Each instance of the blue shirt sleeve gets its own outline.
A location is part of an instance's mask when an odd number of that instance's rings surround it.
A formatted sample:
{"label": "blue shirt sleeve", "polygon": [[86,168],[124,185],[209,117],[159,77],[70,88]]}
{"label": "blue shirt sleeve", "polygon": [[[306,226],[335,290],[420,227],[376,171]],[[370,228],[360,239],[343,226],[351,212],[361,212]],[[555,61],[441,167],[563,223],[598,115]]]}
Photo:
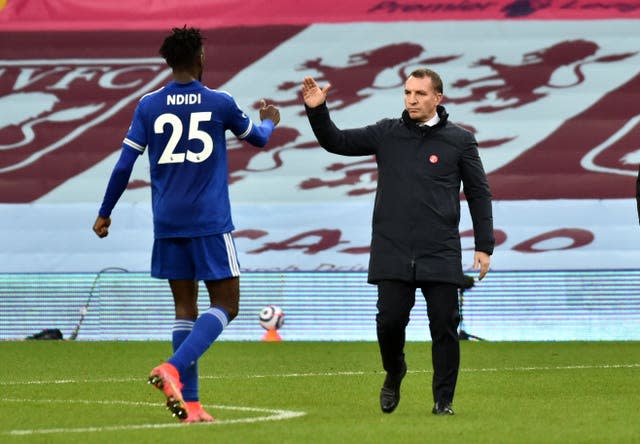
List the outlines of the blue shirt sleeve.
{"label": "blue shirt sleeve", "polygon": [[266,119],[258,125],[254,124],[250,118],[239,108],[232,96],[228,95],[227,122],[228,127],[239,139],[244,140],[255,146],[262,147],[266,145],[275,127],[274,123],[270,119]]}
{"label": "blue shirt sleeve", "polygon": [[250,132],[245,139],[247,141],[251,144],[258,147],[262,147],[266,145],[275,127],[274,123],[270,119],[266,119],[259,125],[253,125]]}
{"label": "blue shirt sleeve", "polygon": [[144,121],[143,112],[143,102],[141,101],[135,109],[134,116],[126,136],[123,142],[123,146],[125,145],[141,153],[144,152],[147,145],[147,138]]}
{"label": "blue shirt sleeve", "polygon": [[129,181],[135,162],[141,153],[132,148],[126,146],[122,148],[120,156],[112,172],[99,213],[100,217],[109,217],[117,202],[125,190]]}

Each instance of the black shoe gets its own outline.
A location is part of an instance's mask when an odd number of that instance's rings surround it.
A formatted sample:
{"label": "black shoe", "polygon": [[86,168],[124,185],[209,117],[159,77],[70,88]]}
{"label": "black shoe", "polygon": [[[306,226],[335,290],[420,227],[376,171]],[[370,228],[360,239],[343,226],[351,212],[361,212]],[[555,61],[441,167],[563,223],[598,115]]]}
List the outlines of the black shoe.
{"label": "black shoe", "polygon": [[402,380],[406,374],[407,370],[406,363],[403,362],[403,366],[401,372],[397,374],[393,374],[387,373],[385,380],[380,393],[380,406],[383,413],[392,413],[398,405],[400,400],[400,388]]}
{"label": "black shoe", "polygon": [[452,410],[451,403],[446,402],[442,403],[440,403],[436,402],[432,410],[432,413],[436,415],[442,415],[440,416],[449,415],[454,415],[454,411]]}

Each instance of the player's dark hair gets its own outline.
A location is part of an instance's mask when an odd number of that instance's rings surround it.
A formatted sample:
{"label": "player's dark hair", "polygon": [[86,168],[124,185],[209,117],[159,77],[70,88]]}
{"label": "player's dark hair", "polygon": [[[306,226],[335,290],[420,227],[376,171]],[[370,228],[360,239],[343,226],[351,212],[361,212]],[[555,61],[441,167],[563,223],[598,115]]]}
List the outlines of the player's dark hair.
{"label": "player's dark hair", "polygon": [[187,28],[186,25],[182,28],[173,28],[170,35],[167,36],[159,50],[159,54],[164,58],[169,66],[173,69],[188,69],[193,67],[201,53],[203,42],[203,38],[199,29],[193,28]]}
{"label": "player's dark hair", "polygon": [[431,79],[434,90],[438,93],[443,94],[443,84],[442,80],[439,75],[439,74],[434,71],[427,68],[419,68],[410,73],[410,75],[417,78],[421,78],[428,77]]}

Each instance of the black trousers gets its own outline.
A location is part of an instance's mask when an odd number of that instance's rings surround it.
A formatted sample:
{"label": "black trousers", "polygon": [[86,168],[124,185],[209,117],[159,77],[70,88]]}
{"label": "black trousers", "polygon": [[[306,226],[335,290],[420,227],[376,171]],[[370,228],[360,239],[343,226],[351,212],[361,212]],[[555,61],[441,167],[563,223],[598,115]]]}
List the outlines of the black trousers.
{"label": "black trousers", "polygon": [[401,370],[404,359],[405,331],[408,324],[411,310],[414,305],[416,289],[420,288],[426,301],[432,344],[432,363],[434,372],[432,386],[434,402],[449,403],[453,401],[460,361],[460,352],[458,330],[460,319],[458,299],[458,285],[435,282],[422,282],[410,283],[392,280],[378,282],[378,294],[376,322],[378,339],[383,367],[388,373],[397,373]]}

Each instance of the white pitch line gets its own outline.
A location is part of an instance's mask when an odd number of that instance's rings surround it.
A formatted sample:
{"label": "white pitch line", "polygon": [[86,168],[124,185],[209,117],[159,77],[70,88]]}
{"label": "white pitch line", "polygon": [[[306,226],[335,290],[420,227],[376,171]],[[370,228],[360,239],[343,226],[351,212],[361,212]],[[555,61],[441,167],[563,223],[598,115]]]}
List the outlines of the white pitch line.
{"label": "white pitch line", "polygon": [[[214,422],[185,424],[177,422],[156,424],[140,424],[109,426],[95,426],[75,428],[26,429],[11,430],[3,433],[5,435],[20,436],[42,434],[71,433],[84,433],[149,429],[158,429],[197,426],[214,426],[234,424],[284,420],[304,416],[306,412],[250,407],[218,405],[207,405],[207,407],[220,410],[231,410],[247,412],[268,413],[268,415],[224,420],[215,420]],[[72,400],[0,398],[0,402],[39,403],[87,404],[147,406],[157,408],[160,404],[145,402],[126,401]]]}
{"label": "white pitch line", "polygon": [[581,365],[559,366],[535,366],[529,367],[497,368],[469,369],[461,369],[460,372],[489,372],[512,371],[543,371],[566,370],[613,369],[619,369],[640,368],[640,363],[632,363],[630,364],[615,364],[593,365]]}
{"label": "white pitch line", "polygon": [[[493,372],[509,372],[520,371],[524,372],[535,371],[576,370],[603,369],[617,369],[640,368],[640,363],[630,363],[628,364],[579,365],[561,366],[539,366],[517,367],[493,368],[461,368],[460,372],[470,373]],[[343,376],[362,376],[370,374],[381,374],[381,371],[370,372],[358,371],[345,371],[343,372],[305,373],[267,374],[247,375],[209,375],[211,376],[201,375],[199,379],[208,380],[247,379],[282,378],[328,377]],[[41,380],[21,381],[1,381],[0,386],[27,385],[60,384],[127,382],[134,382],[138,383],[145,380],[142,378],[106,378],[104,379],[79,379],[75,380],[71,379],[53,380],[45,381]],[[432,369],[419,369],[417,370],[409,370],[408,373],[431,373]]]}
{"label": "white pitch line", "polygon": [[[249,423],[290,419],[306,415],[306,412],[235,406],[216,405],[211,408],[251,412],[266,413],[271,415],[225,420],[217,420],[212,423],[185,424],[181,423],[146,424],[92,427],[12,430],[2,433],[6,435],[26,435],[64,433],[80,433],[148,429],[172,428],[199,425],[221,425],[243,423]],[[617,369],[640,368],[640,363],[624,364],[551,366],[538,366],[497,368],[461,369],[461,372],[477,373],[481,372],[538,371],[607,369]],[[201,379],[238,379],[317,377],[350,376],[360,376],[370,374],[373,372],[355,371],[346,372],[270,374],[234,376],[201,376]],[[96,404],[149,406],[158,407],[157,403],[126,401],[70,400],[40,400],[34,399],[0,398],[0,402],[11,402]],[[112,379],[76,380],[69,379],[48,381],[6,381],[0,382],[0,386],[19,385],[60,384],[108,382],[140,382],[140,378],[110,378]],[[408,373],[431,373],[433,370],[412,370]]]}

